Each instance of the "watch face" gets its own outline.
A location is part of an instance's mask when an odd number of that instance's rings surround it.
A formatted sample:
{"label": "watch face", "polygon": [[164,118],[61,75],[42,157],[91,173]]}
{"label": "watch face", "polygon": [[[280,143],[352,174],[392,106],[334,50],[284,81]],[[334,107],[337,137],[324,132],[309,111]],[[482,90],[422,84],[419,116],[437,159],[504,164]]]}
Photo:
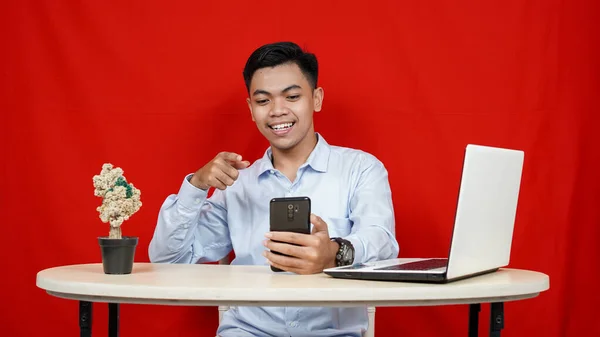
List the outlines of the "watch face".
{"label": "watch face", "polygon": [[350,249],[346,249],[343,258],[345,263],[351,263],[353,259],[353,255],[351,250]]}
{"label": "watch face", "polygon": [[339,261],[341,265],[346,265],[351,264],[352,260],[352,252],[350,248],[347,244],[344,243],[341,248],[342,248],[340,261]]}
{"label": "watch face", "polygon": [[343,258],[344,262],[348,261],[349,257],[350,257],[350,253],[349,249],[346,248],[343,253]]}

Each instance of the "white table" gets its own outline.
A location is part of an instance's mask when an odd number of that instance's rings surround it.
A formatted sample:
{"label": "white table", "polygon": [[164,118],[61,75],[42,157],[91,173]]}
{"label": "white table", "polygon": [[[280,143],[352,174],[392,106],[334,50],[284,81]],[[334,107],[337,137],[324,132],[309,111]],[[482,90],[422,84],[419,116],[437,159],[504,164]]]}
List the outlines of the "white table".
{"label": "white table", "polygon": [[437,284],[368,281],[335,279],[324,274],[304,275],[272,272],[268,266],[243,266],[200,264],[165,264],[135,263],[131,275],[108,275],[103,273],[101,264],[68,265],[46,269],[38,273],[36,284],[53,296],[80,301],[80,336],[91,336],[91,314],[92,302],[109,302],[109,336],[118,336],[119,303],[207,306],[229,305],[236,306],[276,306],[284,304],[290,306],[352,306],[361,305],[384,306],[422,306],[456,304],[470,304],[469,327],[469,336],[477,336],[478,317],[481,303],[491,303],[491,317],[490,336],[498,336],[504,324],[503,302],[533,298],[549,288],[549,277],[544,274],[527,270],[505,269],[492,273],[441,285]]}

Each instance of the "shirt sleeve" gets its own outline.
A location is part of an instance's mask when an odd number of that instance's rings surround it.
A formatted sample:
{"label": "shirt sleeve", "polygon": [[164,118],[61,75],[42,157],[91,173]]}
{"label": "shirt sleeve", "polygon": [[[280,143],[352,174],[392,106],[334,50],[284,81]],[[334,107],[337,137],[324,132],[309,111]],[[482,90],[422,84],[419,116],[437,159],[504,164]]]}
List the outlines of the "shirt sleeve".
{"label": "shirt sleeve", "polygon": [[388,179],[388,173],[383,164],[373,156],[367,154],[359,167],[358,178],[355,188],[350,199],[350,219],[353,223],[351,233],[345,238],[351,242],[355,250],[354,263],[361,263],[378,260],[397,258],[399,251],[399,246],[395,236],[395,221],[391,190]]}
{"label": "shirt sleeve", "polygon": [[227,209],[225,199],[225,192],[217,189],[209,199],[206,191],[198,188],[190,183],[192,173],[185,177],[178,193],[167,197],[159,211],[156,228],[148,249],[150,261],[158,263],[162,262],[173,263],[197,263],[218,261],[229,253],[232,248],[227,221]]}

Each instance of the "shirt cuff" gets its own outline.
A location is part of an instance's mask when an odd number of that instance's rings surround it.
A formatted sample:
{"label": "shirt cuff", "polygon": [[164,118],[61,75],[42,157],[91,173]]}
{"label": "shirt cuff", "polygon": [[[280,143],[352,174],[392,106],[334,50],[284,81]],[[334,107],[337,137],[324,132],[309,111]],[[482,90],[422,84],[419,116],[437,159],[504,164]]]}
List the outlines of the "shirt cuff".
{"label": "shirt cuff", "polygon": [[201,206],[206,199],[209,192],[196,187],[189,182],[193,174],[188,174],[184,179],[177,196],[178,198],[178,203],[182,206],[188,209],[194,210],[195,209],[200,209]]}

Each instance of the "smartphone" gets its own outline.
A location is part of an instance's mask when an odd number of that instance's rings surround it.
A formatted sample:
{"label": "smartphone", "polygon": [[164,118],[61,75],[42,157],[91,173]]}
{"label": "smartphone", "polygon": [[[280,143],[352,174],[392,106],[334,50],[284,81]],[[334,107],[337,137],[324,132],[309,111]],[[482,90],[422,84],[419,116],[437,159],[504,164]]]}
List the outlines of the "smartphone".
{"label": "smartphone", "polygon": [[[273,198],[270,202],[270,231],[279,231],[292,232],[306,234],[310,234],[310,227],[311,201],[309,197],[304,196],[300,197],[291,197]],[[271,266],[271,269],[276,272],[280,272],[283,270]],[[276,254],[285,255],[275,251],[271,251]]]}

